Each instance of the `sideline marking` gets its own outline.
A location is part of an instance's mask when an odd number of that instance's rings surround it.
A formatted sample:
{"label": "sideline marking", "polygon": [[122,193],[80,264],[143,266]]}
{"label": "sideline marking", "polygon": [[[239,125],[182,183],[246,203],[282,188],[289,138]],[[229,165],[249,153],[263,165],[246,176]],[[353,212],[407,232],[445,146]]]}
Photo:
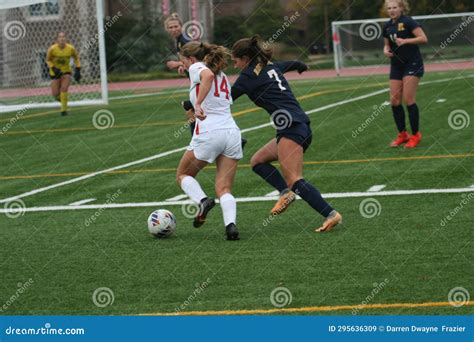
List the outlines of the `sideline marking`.
{"label": "sideline marking", "polygon": [[385,188],[387,186],[385,185],[375,185],[371,187],[366,191],[369,192],[378,192]]}
{"label": "sideline marking", "polygon": [[71,206],[76,206],[92,202],[96,200],[96,198],[89,198],[91,199],[86,199],[74,202],[69,204]]}

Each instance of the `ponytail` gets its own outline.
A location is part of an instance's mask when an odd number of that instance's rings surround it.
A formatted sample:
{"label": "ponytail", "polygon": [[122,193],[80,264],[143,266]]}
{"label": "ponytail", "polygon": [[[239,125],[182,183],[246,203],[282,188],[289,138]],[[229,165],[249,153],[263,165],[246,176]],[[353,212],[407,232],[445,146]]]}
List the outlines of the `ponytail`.
{"label": "ponytail", "polygon": [[270,62],[272,55],[272,50],[263,48],[260,43],[260,37],[257,35],[255,35],[250,38],[244,38],[237,41],[233,46],[232,51],[232,55],[238,58],[248,57],[251,62],[255,61],[260,64],[264,67]]}
{"label": "ponytail", "polygon": [[218,45],[199,42],[189,42],[182,47],[179,53],[185,57],[194,57],[198,60],[204,62],[215,75],[219,74],[223,70],[227,67],[228,64],[227,59],[230,54],[228,50],[224,47]]}

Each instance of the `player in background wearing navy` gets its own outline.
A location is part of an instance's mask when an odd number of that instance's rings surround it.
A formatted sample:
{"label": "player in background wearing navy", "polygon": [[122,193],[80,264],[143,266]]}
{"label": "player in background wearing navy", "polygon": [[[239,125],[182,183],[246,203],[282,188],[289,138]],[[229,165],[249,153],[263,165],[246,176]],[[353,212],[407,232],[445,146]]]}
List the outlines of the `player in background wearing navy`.
{"label": "player in background wearing navy", "polygon": [[[276,65],[270,61],[273,52],[261,48],[258,35],[251,38],[245,38],[238,41],[232,47],[232,57],[235,67],[242,71],[233,86],[231,94],[234,101],[245,94],[258,106],[266,110],[271,116],[273,124],[276,129],[276,138],[272,140],[255,153],[251,160],[253,170],[282,194],[275,208],[271,209],[273,214],[278,214],[285,210],[294,199],[296,193],[326,219],[321,227],[317,228],[315,232],[322,232],[330,230],[342,221],[342,216],[327,203],[316,188],[302,177],[303,169],[303,153],[311,145],[312,135],[309,118],[300,106],[282,72],[286,65]],[[280,173],[270,162],[279,161],[285,178]],[[291,63],[286,66],[291,68]]]}
{"label": "player in background wearing navy", "polygon": [[216,201],[205,194],[196,178],[198,172],[210,163],[216,161],[217,169],[215,184],[215,191],[220,200],[220,204],[222,209],[226,235],[228,240],[239,240],[239,233],[236,226],[236,201],[231,192],[238,161],[242,158],[241,133],[232,116],[230,108],[232,101],[230,94],[230,83],[223,70],[227,66],[228,50],[221,46],[195,42],[190,42],[181,49],[180,58],[190,75],[190,100],[195,110],[196,124],[194,135],[178,166],[176,178],[182,189],[195,203],[199,204],[199,211],[194,220],[194,226],[199,227],[204,223],[208,212],[214,207]]}
{"label": "player in background wearing navy", "polygon": [[[173,53],[178,54],[184,45],[191,41],[189,38],[183,35],[182,28],[182,21],[177,13],[172,13],[169,17],[165,19],[164,24],[165,29],[172,38],[176,40],[176,45]],[[185,75],[187,72],[182,62],[174,60],[169,60],[166,64],[170,70],[177,70],[180,75]],[[187,110],[186,115],[190,128],[191,136],[193,134],[195,127],[195,120],[193,111]]]}
{"label": "player in background wearing navy", "polygon": [[[384,44],[384,52],[385,56],[389,57],[391,62],[390,79],[390,90],[392,110],[396,125],[399,133],[397,137],[391,144],[392,147],[397,147],[406,142],[405,148],[413,148],[417,146],[421,140],[422,136],[419,130],[419,109],[416,103],[416,94],[420,79],[424,73],[424,66],[422,56],[418,45],[422,44],[426,44],[428,40],[426,35],[418,23],[406,14],[409,10],[408,2],[404,0],[385,0],[386,9],[390,19],[384,26],[383,30]],[[410,124],[412,131],[411,137],[406,130],[405,115],[404,109],[402,105],[402,98],[406,104],[409,115]]]}

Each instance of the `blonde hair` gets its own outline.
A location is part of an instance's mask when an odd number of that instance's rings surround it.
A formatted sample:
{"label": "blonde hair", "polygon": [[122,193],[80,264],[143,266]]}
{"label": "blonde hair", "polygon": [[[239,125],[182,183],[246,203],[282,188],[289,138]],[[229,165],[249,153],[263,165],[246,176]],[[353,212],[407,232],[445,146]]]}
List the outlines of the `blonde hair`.
{"label": "blonde hair", "polygon": [[178,21],[181,27],[183,25],[182,21],[178,13],[173,13],[167,17],[164,22],[164,27],[167,31],[169,22],[174,21]]}
{"label": "blonde hair", "polygon": [[180,50],[179,54],[185,57],[195,57],[199,61],[203,61],[216,76],[218,74],[227,67],[228,63],[228,58],[230,54],[227,48],[218,45],[205,43],[195,42],[189,42],[183,46]]}
{"label": "blonde hair", "polygon": [[398,6],[402,8],[402,13],[405,14],[409,13],[410,9],[410,8],[409,4],[407,0],[385,0],[385,7],[387,7],[388,3],[392,2],[396,2],[398,5]]}

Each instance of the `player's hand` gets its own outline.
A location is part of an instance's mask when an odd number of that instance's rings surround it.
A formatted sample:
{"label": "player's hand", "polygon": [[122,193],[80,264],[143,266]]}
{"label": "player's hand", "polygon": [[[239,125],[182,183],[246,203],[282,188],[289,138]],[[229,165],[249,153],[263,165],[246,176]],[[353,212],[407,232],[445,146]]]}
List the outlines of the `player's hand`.
{"label": "player's hand", "polygon": [[191,123],[195,122],[196,118],[195,119],[195,114],[193,109],[186,111],[187,122],[190,123]]}
{"label": "player's hand", "polygon": [[184,66],[183,67],[182,65],[178,67],[178,72],[180,75],[184,75],[185,74],[185,70],[186,70]]}
{"label": "player's hand", "polygon": [[59,68],[53,67],[50,70],[50,76],[54,79],[59,79],[63,74]]}
{"label": "player's hand", "polygon": [[177,69],[182,65],[182,63],[177,61],[168,61],[166,64],[167,67],[172,70]]}
{"label": "player's hand", "polygon": [[301,74],[309,69],[308,65],[304,64],[306,63],[301,63],[302,65],[298,67],[297,71],[300,75]]}
{"label": "player's hand", "polygon": [[196,104],[195,107],[194,111],[194,115],[197,119],[201,120],[205,120],[206,116],[203,109],[200,104]]}
{"label": "player's hand", "polygon": [[407,44],[406,41],[406,39],[401,38],[397,38],[396,40],[396,44],[399,46],[401,46]]}
{"label": "player's hand", "polygon": [[389,58],[392,58],[394,56],[393,52],[389,49],[388,48],[384,48],[384,55]]}
{"label": "player's hand", "polygon": [[74,74],[74,78],[76,82],[80,82],[81,78],[80,68],[78,67],[76,67],[75,70]]}

